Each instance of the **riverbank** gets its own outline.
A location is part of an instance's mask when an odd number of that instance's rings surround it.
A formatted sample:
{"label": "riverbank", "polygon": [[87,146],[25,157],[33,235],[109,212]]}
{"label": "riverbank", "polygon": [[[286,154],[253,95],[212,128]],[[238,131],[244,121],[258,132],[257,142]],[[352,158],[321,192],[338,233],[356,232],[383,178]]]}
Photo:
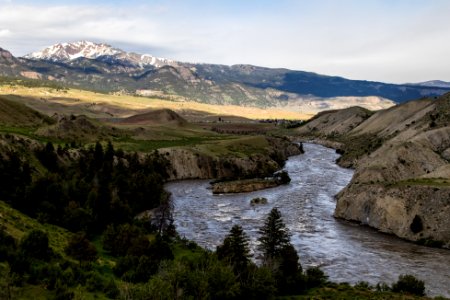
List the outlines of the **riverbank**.
{"label": "riverbank", "polygon": [[[261,227],[268,212],[275,206],[282,212],[283,218],[292,235],[292,242],[299,255],[303,267],[320,266],[325,272],[331,281],[355,284],[363,280],[375,285],[380,282],[392,283],[398,279],[398,275],[408,273],[426,281],[427,294],[433,296],[441,295],[449,297],[450,292],[447,288],[450,277],[450,251],[425,247],[406,242],[393,236],[382,234],[370,228],[351,223],[341,221],[332,217],[336,204],[334,195],[347,186],[353,175],[353,170],[339,167],[335,162],[339,157],[335,150],[312,144],[305,144],[305,154],[288,158],[284,170],[288,171],[292,180],[290,184],[248,193],[215,195],[210,188],[209,180],[190,180],[167,183],[166,188],[172,195],[175,225],[180,235],[196,242],[203,247],[213,250],[223,239],[234,223],[241,225],[250,238],[250,247],[254,255],[254,259],[258,259],[258,252],[256,247],[257,229]],[[267,198],[267,204],[251,206],[251,198]]]}
{"label": "riverbank", "polygon": [[336,149],[342,155],[337,162],[340,166],[355,168],[355,174],[347,187],[337,195],[336,209],[334,215],[339,218],[360,223],[413,242],[436,247],[450,248],[450,204],[448,196],[450,192],[450,127],[448,121],[450,117],[450,93],[437,98],[426,98],[401,104],[386,110],[371,112],[358,108],[350,108],[345,110],[328,112],[318,115],[305,125],[297,130],[298,138],[312,140]]}
{"label": "riverbank", "polygon": [[170,162],[168,171],[170,181],[185,179],[201,179],[234,180],[244,178],[262,178],[269,177],[277,171],[281,169],[288,157],[302,153],[302,148],[292,142],[286,138],[266,136],[246,136],[220,141],[214,143],[206,143],[191,147],[163,148],[158,151]]}

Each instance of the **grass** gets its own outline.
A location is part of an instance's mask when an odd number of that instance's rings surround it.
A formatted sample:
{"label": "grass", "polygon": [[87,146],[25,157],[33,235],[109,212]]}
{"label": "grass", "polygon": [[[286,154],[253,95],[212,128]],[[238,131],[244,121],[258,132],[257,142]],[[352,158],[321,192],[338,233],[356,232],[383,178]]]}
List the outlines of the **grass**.
{"label": "grass", "polygon": [[36,129],[37,128],[32,127],[28,127],[22,126],[23,127],[16,126],[4,125],[0,125],[0,132],[5,133],[16,134],[36,139],[38,138],[34,133]]}
{"label": "grass", "polygon": [[407,294],[395,293],[388,291],[375,291],[371,289],[355,287],[345,283],[336,284],[332,283],[327,286],[318,288],[311,289],[307,293],[303,295],[282,297],[276,299],[294,300],[313,299],[318,300],[327,299],[342,299],[357,300],[361,299],[386,300],[388,299],[399,300],[433,299],[432,298],[416,296]]}
{"label": "grass", "polygon": [[266,109],[233,105],[215,105],[195,102],[193,101],[172,101],[153,98],[149,98],[126,95],[111,95],[82,90],[72,89],[61,90],[45,87],[32,87],[0,85],[0,95],[10,95],[21,96],[23,102],[39,111],[49,115],[53,113],[49,104],[61,104],[67,106],[66,113],[85,114],[92,117],[99,117],[105,109],[109,110],[119,117],[126,117],[144,110],[167,108],[175,111],[183,115],[183,111],[188,114],[192,111],[201,112],[206,115],[222,115],[237,116],[252,119],[287,119],[302,120],[310,118],[310,115],[290,111],[279,108],[272,108]]}
{"label": "grass", "polygon": [[400,186],[423,186],[444,187],[450,187],[450,179],[446,178],[413,178],[415,179],[410,179],[402,181],[397,182],[393,185]]}
{"label": "grass", "polygon": [[261,153],[262,154],[267,154],[269,146],[267,139],[263,136],[241,136],[239,137],[233,137],[228,139],[205,142],[203,144],[197,145],[192,149],[197,151],[213,157],[233,156],[236,157],[248,157],[249,155]]}
{"label": "grass", "polygon": [[338,160],[340,162],[344,161],[352,164],[352,162],[359,159],[365,155],[368,155],[378,149],[382,144],[384,140],[374,135],[362,134],[364,135],[351,136],[347,136],[341,137],[336,139],[336,141],[344,144],[344,152]]}
{"label": "grass", "polygon": [[49,224],[41,224],[36,220],[14,209],[3,201],[0,201],[0,225],[4,227],[7,233],[13,236],[16,240],[20,240],[26,233],[34,229],[42,230],[48,234],[50,247],[56,252],[64,256],[64,250],[72,233],[60,227]]}

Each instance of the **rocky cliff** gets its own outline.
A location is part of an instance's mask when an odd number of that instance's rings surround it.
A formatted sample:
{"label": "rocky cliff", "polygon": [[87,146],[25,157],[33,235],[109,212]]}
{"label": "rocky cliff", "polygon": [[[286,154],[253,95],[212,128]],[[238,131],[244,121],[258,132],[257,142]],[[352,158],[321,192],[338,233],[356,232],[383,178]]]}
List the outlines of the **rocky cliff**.
{"label": "rocky cliff", "polygon": [[216,155],[200,149],[186,148],[171,148],[161,149],[160,153],[164,155],[170,162],[170,171],[169,169],[170,180],[191,179],[238,179],[265,176],[270,175],[281,168],[284,162],[289,156],[294,155],[301,154],[301,150],[298,146],[285,139],[270,137],[259,137],[265,140],[265,147],[260,151],[256,151],[247,155],[241,155],[230,153]]}
{"label": "rocky cliff", "polygon": [[376,112],[353,128],[341,134],[331,134],[326,125],[333,119],[336,124],[340,121],[337,117],[345,117],[343,121],[351,119],[347,114],[333,112],[325,118],[319,117],[314,121],[318,124],[322,124],[323,129],[315,133],[316,138],[327,139],[340,146],[339,150],[343,155],[340,161],[341,165],[355,167],[355,173],[350,184],[337,196],[336,217],[359,222],[409,240],[431,245],[450,248],[450,184],[450,95],[448,94],[436,99],[423,99],[406,103],[386,110]]}

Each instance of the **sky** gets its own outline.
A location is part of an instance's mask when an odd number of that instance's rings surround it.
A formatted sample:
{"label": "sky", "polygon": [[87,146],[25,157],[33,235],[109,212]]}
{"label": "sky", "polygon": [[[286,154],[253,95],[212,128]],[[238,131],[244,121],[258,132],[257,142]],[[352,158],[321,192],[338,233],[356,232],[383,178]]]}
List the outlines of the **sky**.
{"label": "sky", "polygon": [[123,1],[115,0],[79,1],[61,0],[34,1],[0,0],[0,46],[18,57],[56,43],[83,40],[105,42],[123,50],[150,54],[180,61],[225,64],[250,64],[275,68],[279,67],[358,79],[397,83],[418,82],[438,79],[450,82],[450,0],[231,0],[226,1],[182,0],[135,0]]}

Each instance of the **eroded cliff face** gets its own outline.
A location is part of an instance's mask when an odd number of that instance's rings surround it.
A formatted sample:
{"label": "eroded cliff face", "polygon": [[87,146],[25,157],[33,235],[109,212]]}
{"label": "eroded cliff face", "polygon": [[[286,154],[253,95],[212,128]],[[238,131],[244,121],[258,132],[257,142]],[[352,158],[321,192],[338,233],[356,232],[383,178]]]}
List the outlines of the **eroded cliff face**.
{"label": "eroded cliff face", "polygon": [[298,146],[285,139],[279,138],[267,137],[267,149],[261,153],[251,153],[245,156],[228,154],[220,155],[213,155],[206,152],[190,148],[171,148],[161,149],[160,153],[166,157],[170,161],[169,176],[169,180],[192,179],[232,179],[258,177],[270,175],[282,167],[282,162],[292,155],[302,154]]}
{"label": "eroded cliff face", "polygon": [[422,99],[410,102],[370,114],[358,109],[329,112],[320,114],[297,132],[307,138],[337,149],[342,155],[338,162],[341,166],[354,168],[355,172],[350,184],[336,197],[337,201],[335,212],[336,217],[358,222],[409,240],[450,248],[450,93],[441,97]]}
{"label": "eroded cliff face", "polygon": [[433,103],[431,107],[427,107],[425,114],[419,111],[420,117],[406,124],[404,129],[391,138],[384,141],[382,145],[375,151],[359,159],[356,165],[355,173],[350,184],[337,197],[337,203],[335,213],[336,217],[363,223],[387,233],[391,233],[403,238],[428,244],[450,248],[450,128],[448,115],[442,115],[442,106],[448,105],[449,99],[445,100]]}
{"label": "eroded cliff face", "polygon": [[383,232],[394,234],[405,239],[450,248],[450,188],[428,186],[418,183],[405,184],[395,186],[388,186],[381,184],[352,184],[339,194],[335,213],[336,217],[359,222],[377,229]]}

